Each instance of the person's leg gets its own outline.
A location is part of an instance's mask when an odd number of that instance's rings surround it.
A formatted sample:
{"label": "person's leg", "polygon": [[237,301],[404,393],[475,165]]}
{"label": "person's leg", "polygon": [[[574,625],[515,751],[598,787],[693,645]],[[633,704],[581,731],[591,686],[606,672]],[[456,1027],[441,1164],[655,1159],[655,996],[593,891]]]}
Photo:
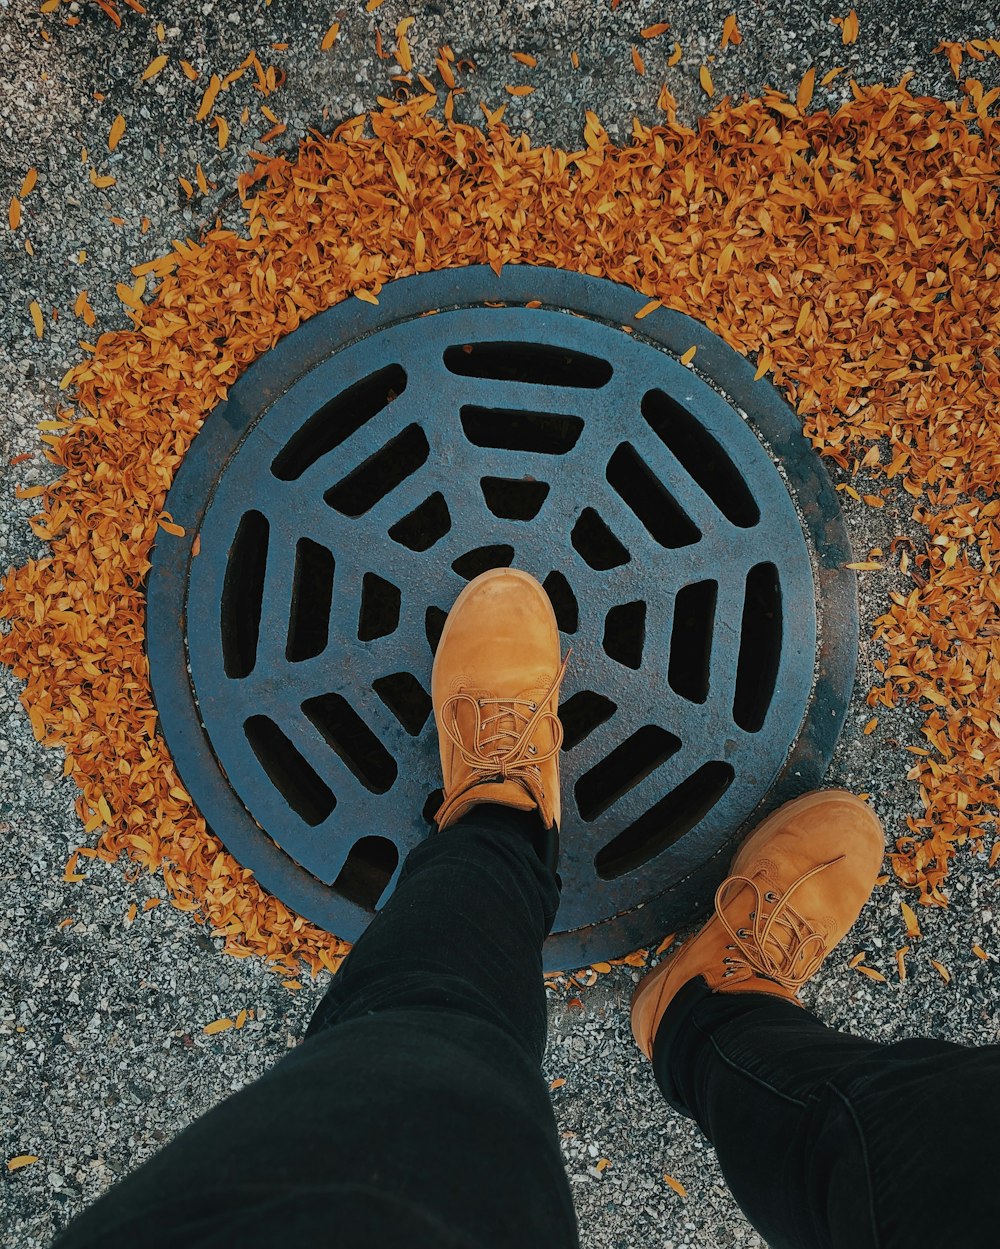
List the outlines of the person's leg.
{"label": "person's leg", "polygon": [[884,1045],[834,1031],[794,1004],[773,995],[712,993],[701,978],[686,983],[665,1011],[653,1048],[653,1070],[668,1103],[695,1120],[714,1147],[733,1195],[772,1249],[905,1249],[922,1244],[939,1249],[985,1249],[998,1243],[991,1203],[982,1199],[973,1159],[990,1157],[1000,1115],[1000,1045],[971,1049],[937,1040],[915,1039]]}
{"label": "person's leg", "polygon": [[984,1209],[955,1170],[960,1159],[986,1155],[1000,1116],[1000,1046],[971,1050],[934,1040],[910,1040],[886,1046],[832,1031],[802,1009],[795,996],[854,923],[881,869],[883,841],[882,825],[862,801],[842,791],[822,791],[798,798],[773,813],[743,842],[715,899],[715,913],[702,929],[642,980],[633,998],[632,1031],[670,1104],[695,1119],[715,1148],[733,1194],[772,1249],[907,1249],[913,1245],[975,1249],[996,1243],[996,1231],[986,1232]]}
{"label": "person's leg", "polygon": [[134,1244],[215,1248],[252,1236],[257,1243],[320,1246],[575,1246],[574,1216],[548,1093],[540,1072],[546,1017],[540,950],[559,900],[555,881],[532,847],[541,822],[535,814],[482,805],[413,850],[395,892],[349,955],[315,1014],[304,1043],[257,1082],[219,1105],[83,1214],[58,1241],[58,1249]]}
{"label": "person's leg", "polygon": [[555,614],[541,584],[521,571],[492,570],[471,581],[450,611],[435,654],[431,688],[445,783],[437,833],[410,853],[393,896],[354,947],[315,1016],[303,1045],[255,1084],[216,1108],[83,1215],[59,1243],[59,1249],[134,1243],[191,1247],[235,1244],[243,1235],[266,1244],[414,1249],[443,1246],[558,1249],[577,1245],[575,1218],[548,1093],[539,1071],[547,1020],[540,950],[557,908],[556,852],[560,806],[558,692],[564,669]]}

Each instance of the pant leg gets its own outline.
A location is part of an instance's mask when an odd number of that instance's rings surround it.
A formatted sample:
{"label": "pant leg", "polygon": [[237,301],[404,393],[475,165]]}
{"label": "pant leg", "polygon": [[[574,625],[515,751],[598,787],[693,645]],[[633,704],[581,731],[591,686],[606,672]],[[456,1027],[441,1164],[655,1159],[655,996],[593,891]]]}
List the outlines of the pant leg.
{"label": "pant leg", "polygon": [[924,1245],[942,1249],[991,1249],[999,1242],[986,1173],[1000,1119],[1000,1045],[972,1048],[928,1038],[881,1044],[833,1031],[795,1004],[763,994],[712,994],[700,978],[685,986],[666,1012],[653,1047],[654,1072],[666,1098],[679,1112],[695,1119],[714,1147],[733,1195],[772,1249],[901,1249]]}
{"label": "pant leg", "polygon": [[428,839],[409,855],[396,891],[348,956],[310,1024],[306,1040],[256,1083],[217,1106],[80,1216],[57,1243],[59,1249],[130,1246],[212,1249],[242,1243],[307,1249],[392,1249],[576,1247],[576,1225],[548,1092],[539,1069],[547,1023],[540,951],[558,902],[558,888],[531,848],[534,816],[481,806],[455,826]]}

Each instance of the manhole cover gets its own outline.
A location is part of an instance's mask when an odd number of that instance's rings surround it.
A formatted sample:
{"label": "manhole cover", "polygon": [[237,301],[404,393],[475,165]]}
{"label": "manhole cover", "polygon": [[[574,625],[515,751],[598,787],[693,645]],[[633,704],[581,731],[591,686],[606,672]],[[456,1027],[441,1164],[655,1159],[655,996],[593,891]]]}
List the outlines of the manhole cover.
{"label": "manhole cover", "polygon": [[[545,958],[549,968],[581,965],[650,943],[708,901],[738,830],[764,809],[820,781],[850,697],[857,645],[856,599],[847,540],[832,489],[790,410],[744,360],[698,323],[665,309],[635,323],[641,297],[613,282],[523,266],[442,271],[395,282],[382,291],[378,308],[352,298],[295,331],[254,365],[207,420],[179,470],[166,505],[187,535],[157,542],[149,584],[148,655],[162,729],[184,782],[211,827],[261,883],[302,914],[348,940],[356,938],[392,890],[406,852],[429,834],[441,784],[429,692],[432,657],[448,607],[468,580],[487,568],[513,564],[534,573],[547,588],[572,659],[564,689],[562,903]],[[678,360],[696,345],[694,369]]]}

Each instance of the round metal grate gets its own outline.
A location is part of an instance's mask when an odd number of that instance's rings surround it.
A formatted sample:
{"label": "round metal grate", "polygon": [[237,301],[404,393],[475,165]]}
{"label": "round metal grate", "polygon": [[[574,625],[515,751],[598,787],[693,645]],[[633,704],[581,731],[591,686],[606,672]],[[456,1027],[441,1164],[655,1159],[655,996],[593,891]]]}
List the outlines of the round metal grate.
{"label": "round metal grate", "polygon": [[[547,588],[572,659],[563,693],[562,903],[545,958],[550,968],[584,964],[648,943],[708,901],[739,830],[769,806],[818,782],[832,752],[849,697],[857,646],[856,600],[847,540],[834,495],[793,414],[747,362],[695,321],[663,309],[624,332],[642,297],[610,282],[552,270],[508,266],[499,279],[488,269],[453,270],[400,280],[383,289],[378,308],[351,299],[298,329],[253,366],[206,422],[178,473],[166,504],[187,535],[158,541],[150,575],[148,633],[152,680],[163,730],[185,784],[213,829],[260,882],[305,916],[346,938],[354,939],[391,892],[406,852],[430,833],[441,785],[429,691],[432,657],[448,608],[466,581],[488,568],[513,564],[534,573]],[[697,345],[694,369],[677,357]]]}

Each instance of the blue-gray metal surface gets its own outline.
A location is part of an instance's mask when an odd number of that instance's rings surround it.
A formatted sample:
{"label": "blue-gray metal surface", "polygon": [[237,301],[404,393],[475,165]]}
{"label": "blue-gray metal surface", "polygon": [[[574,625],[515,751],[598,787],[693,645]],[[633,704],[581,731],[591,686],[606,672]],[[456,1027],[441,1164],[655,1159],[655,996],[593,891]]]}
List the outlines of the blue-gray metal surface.
{"label": "blue-gray metal surface", "polygon": [[[856,594],[847,539],[833,491],[794,414],[750,364],[697,322],[666,309],[634,322],[644,297],[610,282],[555,270],[509,265],[499,277],[484,267],[450,270],[400,280],[383,288],[377,308],[352,299],[311,320],[255,363],[206,421],[178,472],[166,505],[186,536],[160,538],[153,553],[147,631],[152,679],[163,731],[184,783],[214,831],[261,883],[302,914],[347,939],[355,939],[390,894],[406,852],[431,832],[423,808],[440,784],[433,716],[415,736],[380,698],[373,683],[403,671],[430,689],[429,607],[446,611],[466,581],[452,565],[478,547],[514,548],[511,562],[544,580],[555,571],[567,579],[579,610],[563,703],[582,690],[604,695],[617,710],[563,754],[562,903],[545,956],[549,968],[583,965],[647,944],[706,905],[738,833],[772,805],[819,782],[835,744],[850,694],[857,647]],[[666,393],[724,448],[760,513],[735,524],[656,433],[642,411],[649,394]],[[285,448],[307,421],[345,390],[390,367],[402,371],[406,386],[341,442],[295,475]],[[227,574],[241,520],[251,510],[267,520],[267,550],[239,557],[261,562],[260,626],[241,675],[228,675],[222,637],[247,622],[222,620]],[[332,594],[327,645],[310,658],[287,659],[297,548],[303,538],[332,553]],[[543,382],[463,374],[454,354],[497,343],[537,344],[606,363],[605,374]],[[775,569],[781,593],[757,612],[761,663],[774,662],[773,690],[765,678],[761,727],[741,727],[733,713],[748,574],[762,566]],[[646,840],[599,870],[608,843],[708,763],[720,796],[690,829],[654,854],[658,830],[640,825]],[[677,591],[708,580],[717,585],[705,689],[693,696],[669,669]],[[341,695],[395,761],[377,784],[344,738],[351,723],[324,734],[302,705],[325,695]],[[400,434],[418,468],[373,502],[339,486]],[[362,590],[367,573],[399,589],[398,625],[384,636],[359,641]],[[490,510],[482,482],[492,478],[549,485],[534,520],[504,519]],[[437,493],[445,499],[449,529],[421,551],[389,536],[400,521]],[[584,782],[579,810],[577,783],[638,730],[655,725],[646,776],[619,756],[608,793]],[[617,660],[609,611],[636,602],[646,604],[639,667]],[[609,476],[609,461],[627,442],[684,514],[672,538],[648,512],[657,489],[627,456]],[[334,799],[300,816],[290,805],[280,776],[306,763]],[[607,556],[570,537],[585,508],[595,511],[628,554]],[[528,413],[548,450],[504,448],[517,413]],[[361,837],[380,845],[361,890],[344,863]],[[293,751],[249,740],[262,717],[278,727]],[[383,489],[392,458],[377,462],[369,497]],[[782,462],[794,502],[760,438]],[[670,824],[669,802],[651,824]],[[677,358],[697,346],[693,369]]]}

